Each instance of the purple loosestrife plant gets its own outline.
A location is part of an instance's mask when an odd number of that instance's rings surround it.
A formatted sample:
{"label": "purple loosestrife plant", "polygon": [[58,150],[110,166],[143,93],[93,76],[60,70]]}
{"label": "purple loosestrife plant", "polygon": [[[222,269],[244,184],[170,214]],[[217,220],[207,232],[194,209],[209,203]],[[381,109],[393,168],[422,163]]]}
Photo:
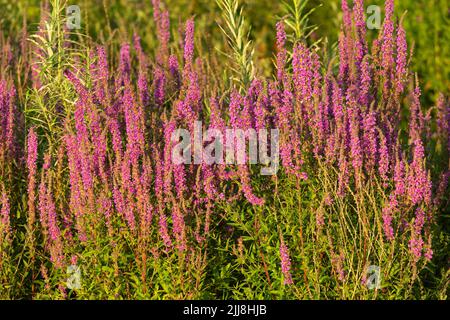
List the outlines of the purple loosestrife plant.
{"label": "purple loosestrife plant", "polygon": [[287,246],[286,245],[283,238],[280,235],[280,249],[281,267],[283,275],[285,285],[291,285],[293,284],[293,280],[291,274],[291,262]]}
{"label": "purple loosestrife plant", "polygon": [[381,76],[383,80],[384,84],[383,91],[386,98],[392,82],[394,59],[394,49],[395,45],[394,34],[394,19],[393,15],[394,9],[394,0],[386,0],[385,9],[385,19],[383,25],[380,42],[381,42],[381,55],[382,71]]}
{"label": "purple loosestrife plant", "polygon": [[403,93],[405,85],[405,80],[406,82],[408,76],[407,63],[407,50],[408,52],[406,37],[406,33],[402,25],[399,24],[397,33],[396,44],[397,49],[396,64],[396,71],[395,73],[396,81],[395,85],[396,93],[399,94]]}
{"label": "purple loosestrife plant", "polygon": [[35,222],[35,196],[36,181],[37,167],[36,167],[38,143],[37,136],[33,127],[29,131],[27,141],[28,150],[27,155],[28,181],[28,212],[29,210],[28,227],[31,229]]}
{"label": "purple loosestrife plant", "polygon": [[11,222],[10,211],[10,202],[7,194],[4,189],[2,192],[1,199],[0,221],[0,244],[4,245],[3,244],[3,241],[9,242],[11,235],[11,225],[10,220]]}

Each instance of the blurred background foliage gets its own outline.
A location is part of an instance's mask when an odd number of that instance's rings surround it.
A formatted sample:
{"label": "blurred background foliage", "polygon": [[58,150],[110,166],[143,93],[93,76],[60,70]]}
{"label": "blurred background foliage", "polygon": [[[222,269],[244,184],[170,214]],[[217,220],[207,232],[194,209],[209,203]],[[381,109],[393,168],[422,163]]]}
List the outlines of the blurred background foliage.
{"label": "blurred background foliage", "polygon": [[[399,19],[404,12],[404,22],[410,47],[414,44],[413,70],[417,72],[424,92],[422,98],[427,105],[436,101],[438,92],[449,93],[450,59],[450,33],[449,18],[450,10],[448,0],[396,0],[396,11]],[[86,33],[95,42],[110,44],[113,51],[118,40],[131,39],[132,33],[138,30],[145,50],[155,50],[156,44],[151,0],[74,0],[69,3],[80,5],[82,16],[82,33]],[[188,17],[195,16],[198,54],[210,56],[224,49],[226,41],[218,26],[220,19],[219,9],[213,0],[164,0],[163,2],[170,13],[173,38],[173,50],[179,50],[175,45],[180,43],[179,28]],[[272,70],[275,39],[275,23],[287,15],[286,5],[285,1],[251,0],[241,0],[243,11],[251,28],[250,36],[255,46],[255,64],[260,75],[270,76]],[[0,0],[0,29],[3,36],[13,41],[20,41],[20,34],[25,24],[29,34],[36,31],[40,18],[40,7],[44,1],[36,0]],[[341,19],[340,0],[310,0],[307,4],[306,12],[313,7],[317,9],[311,14],[309,24],[319,26],[309,37],[311,42],[323,39],[329,49],[335,48]],[[383,0],[365,1],[365,5],[380,5],[383,11]],[[369,33],[377,34],[378,30],[370,30]],[[285,0],[289,5],[292,0]]]}

